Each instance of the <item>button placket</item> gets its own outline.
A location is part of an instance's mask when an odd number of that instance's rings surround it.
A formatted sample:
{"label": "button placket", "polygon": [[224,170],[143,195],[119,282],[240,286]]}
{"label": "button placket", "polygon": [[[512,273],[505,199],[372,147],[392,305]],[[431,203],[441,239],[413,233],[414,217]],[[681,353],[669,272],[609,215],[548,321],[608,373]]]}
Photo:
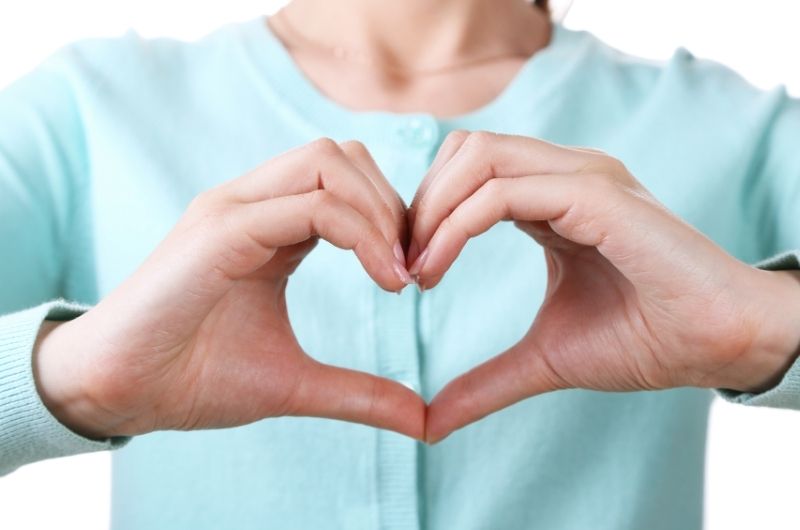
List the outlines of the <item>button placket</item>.
{"label": "button placket", "polygon": [[[384,291],[376,285],[373,289],[373,347],[376,373],[400,383],[418,394],[422,391],[422,379],[418,335],[419,292],[412,286],[408,286],[398,295]],[[376,434],[376,478],[380,528],[388,530],[411,530],[420,528],[423,508],[420,492],[419,457],[420,444],[411,438],[389,431],[379,430]],[[400,195],[408,203],[430,162],[430,152],[436,144],[439,132],[435,119],[423,115],[404,118],[389,128],[395,141],[376,150],[376,160]]]}
{"label": "button placket", "polygon": [[[411,530],[419,528],[418,456],[418,442],[403,435],[380,429],[377,433],[377,476],[380,528],[387,530]],[[376,286],[374,292],[374,344],[378,374],[401,383],[415,391],[419,391],[420,377],[415,328],[416,318],[415,289],[407,287],[398,295],[384,291]]]}

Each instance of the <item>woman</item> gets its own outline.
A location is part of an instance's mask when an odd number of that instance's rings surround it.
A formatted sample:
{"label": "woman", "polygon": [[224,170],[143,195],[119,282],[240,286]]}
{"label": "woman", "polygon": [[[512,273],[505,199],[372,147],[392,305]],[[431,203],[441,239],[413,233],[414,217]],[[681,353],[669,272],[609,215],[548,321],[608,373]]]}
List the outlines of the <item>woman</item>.
{"label": "woman", "polygon": [[679,50],[663,65],[618,53],[592,35],[551,22],[545,2],[466,0],[392,2],[295,0],[275,15],[223,27],[195,43],[126,36],[72,43],[0,93],[0,228],[4,249],[0,331],[0,464],[4,473],[39,459],[114,448],[112,528],[504,528],[683,529],[701,526],[704,437],[711,388],[730,401],[800,409],[800,282],[794,209],[800,200],[800,103],[780,89],[761,93],[728,69]]}

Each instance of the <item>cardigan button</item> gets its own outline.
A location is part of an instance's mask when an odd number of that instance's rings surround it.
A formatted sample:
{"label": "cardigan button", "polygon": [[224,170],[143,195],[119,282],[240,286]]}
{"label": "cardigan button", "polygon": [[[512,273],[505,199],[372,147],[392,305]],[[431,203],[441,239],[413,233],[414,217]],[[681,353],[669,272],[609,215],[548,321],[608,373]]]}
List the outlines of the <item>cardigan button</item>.
{"label": "cardigan button", "polygon": [[397,132],[404,142],[410,145],[424,147],[432,145],[435,141],[438,135],[438,127],[433,118],[431,117],[424,118],[420,117],[415,117],[410,119],[402,126],[398,128]]}

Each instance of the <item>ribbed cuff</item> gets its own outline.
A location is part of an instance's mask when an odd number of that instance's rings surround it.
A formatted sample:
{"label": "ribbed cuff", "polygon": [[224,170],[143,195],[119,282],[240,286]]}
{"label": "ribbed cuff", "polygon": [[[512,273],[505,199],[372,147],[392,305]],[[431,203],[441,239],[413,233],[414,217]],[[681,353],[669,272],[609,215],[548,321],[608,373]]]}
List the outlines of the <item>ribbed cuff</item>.
{"label": "ribbed cuff", "polygon": [[[747,405],[794,409],[800,410],[800,356],[791,366],[777,385],[772,388],[760,393],[741,392],[727,389],[715,389],[716,394],[730,402]],[[755,267],[766,270],[800,270],[800,249],[779,254],[754,264]]]}
{"label": "ribbed cuff", "polygon": [[41,325],[44,320],[69,320],[80,315],[92,307],[61,299],[57,299],[17,312],[0,316],[0,475],[7,474],[22,465],[44,459],[117,448],[129,442],[129,437],[117,437],[99,441],[86,438],[69,429],[55,418],[41,400],[34,382],[32,363],[32,350]]}

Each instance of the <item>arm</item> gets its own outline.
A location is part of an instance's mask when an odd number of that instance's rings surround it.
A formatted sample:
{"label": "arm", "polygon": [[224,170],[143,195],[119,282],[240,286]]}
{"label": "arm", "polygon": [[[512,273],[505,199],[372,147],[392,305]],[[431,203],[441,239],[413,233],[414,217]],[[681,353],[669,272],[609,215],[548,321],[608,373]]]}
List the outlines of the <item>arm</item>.
{"label": "arm", "polygon": [[46,318],[54,322],[72,319],[87,311],[89,306],[67,300],[93,300],[94,279],[88,250],[89,216],[82,198],[86,192],[83,132],[78,106],[71,89],[64,62],[70,49],[64,48],[0,92],[0,240],[3,244],[3,257],[0,261],[0,410],[0,474],[9,472],[22,464],[42,459],[111,448],[124,444],[125,438],[94,440],[81,436],[60,422],[40,399],[34,377],[34,349],[40,336],[53,325]]}
{"label": "arm", "polygon": [[[753,265],[774,274],[779,288],[773,297],[773,302],[767,313],[770,321],[782,323],[785,343],[786,360],[775,373],[769,385],[758,390],[744,391],[740,389],[717,389],[717,394],[728,401],[749,405],[778,407],[800,410],[800,310],[800,235],[797,213],[800,202],[800,153],[797,148],[800,138],[800,99],[790,97],[781,89],[776,100],[772,119],[764,131],[760,149],[757,153],[757,162],[753,164],[753,197],[760,197],[759,204],[752,210],[758,212],[758,218],[753,221],[761,225],[766,258]],[[782,334],[781,328],[776,328],[775,336]]]}
{"label": "arm", "polygon": [[772,314],[771,321],[780,323],[776,328],[775,337],[779,339],[776,343],[785,345],[776,351],[784,353],[784,362],[778,364],[769,382],[758,389],[746,391],[723,388],[716,389],[716,393],[725,400],[740,404],[783,408],[800,409],[800,250],[780,253],[754,265],[774,275],[777,288],[773,298],[775,302],[771,308]]}
{"label": "arm", "polygon": [[41,459],[112,448],[124,443],[124,439],[92,440],[79,435],[57,420],[41,400],[34,381],[33,353],[39,331],[47,331],[52,324],[41,325],[49,319],[55,321],[72,319],[86,311],[89,306],[67,300],[92,300],[94,285],[91,256],[86,255],[89,227],[84,201],[85,155],[80,114],[68,80],[65,60],[70,48],[62,48],[34,69],[0,91],[0,239],[3,248],[0,263],[0,474],[8,473],[23,464]]}
{"label": "arm", "polygon": [[125,444],[129,438],[123,437],[96,440],[87,438],[75,432],[58,420],[42,400],[36,388],[32,366],[32,355],[38,334],[43,338],[50,327],[59,323],[43,320],[47,318],[65,320],[74,318],[86,311],[88,307],[61,299],[55,299],[24,310],[4,315],[0,319],[0,418],[0,475],[8,473],[22,465],[44,459],[116,448]]}

